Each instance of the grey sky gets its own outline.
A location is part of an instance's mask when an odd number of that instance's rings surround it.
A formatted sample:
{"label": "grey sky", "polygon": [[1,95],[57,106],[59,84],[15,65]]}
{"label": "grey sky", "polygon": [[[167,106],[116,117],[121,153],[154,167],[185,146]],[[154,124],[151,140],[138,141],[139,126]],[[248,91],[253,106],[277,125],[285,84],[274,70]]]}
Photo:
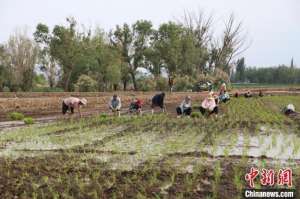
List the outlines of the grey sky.
{"label": "grey sky", "polygon": [[300,4],[299,0],[147,0],[110,0],[108,1],[100,0],[0,0],[0,43],[5,42],[13,31],[18,27],[28,26],[31,35],[37,23],[42,22],[47,24],[51,27],[56,24],[64,24],[66,16],[74,16],[82,25],[94,27],[98,25],[106,30],[113,28],[117,24],[121,24],[125,22],[131,23],[138,19],[147,19],[152,21],[156,26],[161,23],[178,18],[182,15],[184,10],[196,11],[200,9],[215,15],[215,29],[221,30],[222,23],[232,11],[237,18],[243,21],[244,27],[248,33],[248,37],[252,42],[250,48],[243,54],[246,58],[247,65],[265,66],[283,64],[289,64],[292,56],[299,67],[300,65]]}

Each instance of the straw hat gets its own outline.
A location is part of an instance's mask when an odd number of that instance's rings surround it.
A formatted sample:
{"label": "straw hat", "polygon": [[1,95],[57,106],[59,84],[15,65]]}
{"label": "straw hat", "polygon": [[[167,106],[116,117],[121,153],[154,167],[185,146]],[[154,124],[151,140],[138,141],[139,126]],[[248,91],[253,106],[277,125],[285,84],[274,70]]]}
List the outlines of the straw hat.
{"label": "straw hat", "polygon": [[84,98],[83,97],[80,101],[83,105],[87,105],[87,100]]}

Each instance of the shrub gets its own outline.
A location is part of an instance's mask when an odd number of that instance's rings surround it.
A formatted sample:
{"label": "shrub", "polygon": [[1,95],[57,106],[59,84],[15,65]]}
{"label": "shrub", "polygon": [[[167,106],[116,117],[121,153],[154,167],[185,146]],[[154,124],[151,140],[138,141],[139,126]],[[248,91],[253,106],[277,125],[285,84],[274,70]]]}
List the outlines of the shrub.
{"label": "shrub", "polygon": [[225,72],[222,70],[217,68],[216,70],[215,68],[214,74],[215,80],[215,84],[219,85],[224,82],[227,83],[231,82],[230,81],[229,75]]}
{"label": "shrub", "polygon": [[182,76],[184,77],[179,77],[175,79],[174,91],[183,91],[192,90],[193,87],[196,81],[192,78],[187,76]]}
{"label": "shrub", "polygon": [[227,85],[227,89],[229,89],[230,85],[229,86],[230,79],[227,73],[222,70],[218,68],[217,68],[211,73],[206,74],[201,74],[197,75],[197,81],[195,82],[202,82],[200,81],[206,82],[210,81],[209,82],[213,83],[213,89],[218,90],[221,84],[225,82]]}
{"label": "shrub", "polygon": [[156,90],[159,91],[167,91],[168,89],[168,80],[166,78],[162,77],[159,77],[155,79],[156,85]]}
{"label": "shrub", "polygon": [[105,119],[107,118],[107,114],[103,113],[101,114],[100,115],[101,120],[102,118]]}
{"label": "shrub", "polygon": [[137,80],[139,90],[144,91],[151,91],[155,90],[155,88],[156,84],[154,79],[150,77],[143,77]]}
{"label": "shrub", "polygon": [[75,90],[81,92],[92,92],[97,91],[97,81],[96,81],[89,76],[87,75],[81,75],[78,80],[76,84],[75,85]]}
{"label": "shrub", "polygon": [[23,120],[26,125],[34,124],[34,119],[31,117],[27,117],[23,119]]}
{"label": "shrub", "polygon": [[35,88],[31,91],[36,92],[64,92],[64,89],[62,88],[56,87],[50,88],[52,87],[38,87],[40,88]]}
{"label": "shrub", "polygon": [[201,117],[201,113],[199,112],[192,112],[191,115],[192,118],[200,118]]}
{"label": "shrub", "polygon": [[8,87],[4,86],[3,91],[4,92],[10,92],[10,89]]}
{"label": "shrub", "polygon": [[16,112],[13,112],[9,113],[8,117],[12,120],[23,120],[24,116],[22,113]]}

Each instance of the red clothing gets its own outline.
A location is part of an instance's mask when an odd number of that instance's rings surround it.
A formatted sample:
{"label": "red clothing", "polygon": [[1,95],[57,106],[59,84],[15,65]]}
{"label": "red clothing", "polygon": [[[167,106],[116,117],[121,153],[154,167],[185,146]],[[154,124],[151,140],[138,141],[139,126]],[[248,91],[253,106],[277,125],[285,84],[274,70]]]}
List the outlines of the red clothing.
{"label": "red clothing", "polygon": [[137,99],[136,104],[139,108],[140,107],[142,106],[142,101],[139,99]]}

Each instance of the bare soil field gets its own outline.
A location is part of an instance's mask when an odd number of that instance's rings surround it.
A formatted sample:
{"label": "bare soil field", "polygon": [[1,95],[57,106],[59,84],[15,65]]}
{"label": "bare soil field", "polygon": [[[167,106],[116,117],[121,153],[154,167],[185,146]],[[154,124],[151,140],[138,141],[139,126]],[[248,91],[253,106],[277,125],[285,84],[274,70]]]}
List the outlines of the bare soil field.
{"label": "bare soil field", "polygon": [[[26,115],[36,118],[43,116],[49,116],[60,115],[61,111],[61,105],[63,98],[71,96],[78,97],[85,97],[88,101],[87,106],[83,108],[83,112],[87,115],[98,112],[108,112],[108,103],[113,93],[14,93],[0,93],[0,121],[4,121],[8,120],[7,113],[14,111],[20,112]],[[128,109],[130,102],[134,96],[138,96],[144,103],[144,108],[149,110],[152,96],[156,93],[150,92],[145,93],[141,92],[123,92],[118,93],[122,100],[123,111]],[[198,100],[205,94],[191,93],[173,93],[171,94],[167,94],[166,100],[165,102],[167,107],[171,111],[175,111],[173,106],[181,101],[186,95],[190,95],[194,101]]]}

